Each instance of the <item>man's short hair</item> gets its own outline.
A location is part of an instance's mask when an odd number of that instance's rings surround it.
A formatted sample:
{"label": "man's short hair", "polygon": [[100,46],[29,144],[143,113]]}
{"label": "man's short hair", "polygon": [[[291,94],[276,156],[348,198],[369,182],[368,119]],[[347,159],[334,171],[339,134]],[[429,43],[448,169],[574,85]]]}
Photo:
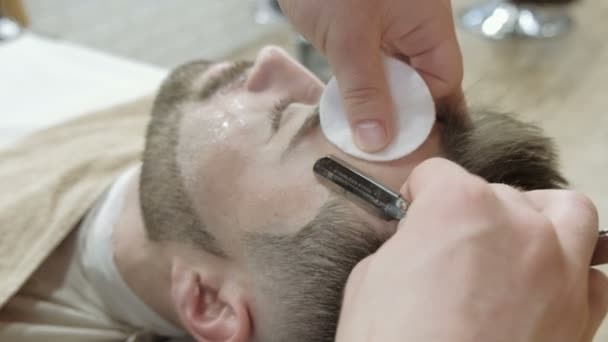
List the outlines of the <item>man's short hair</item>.
{"label": "man's short hair", "polygon": [[215,239],[203,225],[186,190],[182,181],[181,172],[176,158],[179,139],[179,127],[183,114],[179,108],[179,104],[192,98],[192,91],[194,76],[199,75],[209,66],[208,62],[199,61],[186,64],[176,68],[161,86],[154,103],[151,114],[151,119],[147,129],[140,182],[140,200],[143,218],[148,238],[153,241],[159,242],[166,241],[174,241],[192,244],[218,256],[225,256]]}
{"label": "man's short hair", "polygon": [[[249,267],[255,269],[254,294],[251,305],[256,322],[254,341],[333,341],[340,310],[343,288],[352,269],[360,260],[376,251],[389,236],[380,232],[362,219],[354,216],[351,206],[342,200],[334,199],[322,207],[314,219],[294,234],[246,234]],[[203,225],[184,186],[177,161],[178,129],[182,116],[179,103],[189,99],[194,75],[198,75],[207,66],[202,61],[179,67],[163,85],[156,100],[147,132],[140,186],[140,195],[143,217],[148,237],[155,242],[171,241],[188,243],[218,256],[226,256],[214,237]],[[553,144],[537,126],[517,120],[510,115],[485,112],[468,115],[439,108],[438,120],[443,152],[446,157],[490,182],[507,184],[526,190],[563,187],[567,184],[557,169],[557,155]]]}

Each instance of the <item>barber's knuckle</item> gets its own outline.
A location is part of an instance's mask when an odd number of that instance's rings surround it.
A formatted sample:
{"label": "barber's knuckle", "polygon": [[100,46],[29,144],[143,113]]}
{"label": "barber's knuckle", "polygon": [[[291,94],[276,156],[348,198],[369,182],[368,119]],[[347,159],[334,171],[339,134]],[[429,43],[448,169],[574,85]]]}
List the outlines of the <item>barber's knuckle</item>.
{"label": "barber's knuckle", "polygon": [[409,176],[409,180],[414,180],[420,178],[420,177],[425,175],[428,168],[433,166],[434,164],[441,163],[441,159],[439,158],[432,158],[425,160],[416,166],[411,172]]}
{"label": "barber's knuckle", "polygon": [[556,239],[556,228],[551,220],[545,216],[540,214],[536,214],[531,216],[526,217],[527,226],[528,230],[527,230],[529,238],[539,242],[541,246],[547,242]]}
{"label": "barber's knuckle", "polygon": [[522,253],[524,264],[529,266],[533,276],[540,268],[544,267],[549,263],[556,260],[560,257],[560,253],[559,240],[556,229],[552,222],[542,214],[526,217],[525,223],[522,223],[521,237],[521,241],[525,248]]}
{"label": "barber's knuckle", "polygon": [[456,201],[466,203],[470,201],[478,201],[481,199],[488,199],[492,194],[492,190],[488,184],[479,177],[469,174],[458,165],[446,159],[438,157],[434,157],[426,160],[417,166],[410,175],[409,180],[413,183],[423,184],[429,189],[441,192],[443,196],[437,198],[438,200],[445,201]]}
{"label": "barber's knuckle", "polygon": [[473,178],[450,183],[442,189],[442,194],[440,200],[454,209],[465,210],[468,212],[474,212],[485,211],[495,200],[496,196],[490,186],[482,181]]}
{"label": "barber's knuckle", "polygon": [[451,162],[446,159],[438,157],[433,157],[428,159],[427,159],[422,162],[412,171],[412,175],[416,174],[417,175],[422,175],[433,174],[450,166]]}
{"label": "barber's knuckle", "polygon": [[371,48],[370,41],[373,41],[374,30],[365,30],[361,24],[368,20],[354,16],[347,21],[342,21],[338,24],[335,22],[328,21],[324,26],[326,28],[321,30],[317,29],[317,34],[324,34],[326,43],[325,48],[329,59],[335,62],[342,62],[355,60],[360,58],[361,54],[363,48]]}
{"label": "barber's knuckle", "polygon": [[[449,162],[443,158],[434,157],[424,161],[415,167],[410,174],[408,178],[411,183],[416,183],[423,182],[424,179],[429,178],[435,178],[445,167]],[[443,182],[443,177],[438,177],[437,182],[434,184]]]}
{"label": "barber's knuckle", "polygon": [[369,270],[371,262],[372,262],[372,256],[368,256],[370,257],[365,258],[355,265],[351,271],[349,277],[348,276],[348,281],[352,283],[353,282],[358,283],[362,281],[366,276]]}
{"label": "barber's knuckle", "polygon": [[562,196],[564,203],[565,201],[566,206],[571,208],[577,212],[585,218],[587,222],[598,222],[598,212],[597,208],[591,199],[587,196],[579,192],[575,191],[563,191]]}
{"label": "barber's knuckle", "polygon": [[363,259],[356,264],[352,271],[352,273],[358,274],[362,274],[366,273],[373,259],[372,260],[373,255]]}
{"label": "barber's knuckle", "polygon": [[491,187],[480,179],[473,178],[466,180],[468,182],[457,185],[458,189],[461,193],[462,199],[468,203],[475,204],[485,204],[491,201],[496,197],[494,192]]}
{"label": "barber's knuckle", "polygon": [[453,164],[453,162],[452,162],[447,159],[439,157],[432,157],[427,159],[419,165],[425,165],[430,168],[432,167],[445,166]]}
{"label": "barber's knuckle", "polygon": [[355,34],[348,34],[348,32],[344,32],[341,30],[335,31],[331,30],[329,37],[333,46],[332,49],[344,57],[351,53],[355,53],[359,51],[362,42],[359,35]]}
{"label": "barber's knuckle", "polygon": [[516,192],[518,191],[514,188],[506,184],[502,183],[494,183],[490,185],[496,192],[500,192],[507,193]]}
{"label": "barber's knuckle", "polygon": [[353,86],[345,88],[343,95],[345,101],[351,105],[360,106],[369,106],[370,102],[384,95],[379,87],[371,85],[364,86],[362,85],[359,86]]}

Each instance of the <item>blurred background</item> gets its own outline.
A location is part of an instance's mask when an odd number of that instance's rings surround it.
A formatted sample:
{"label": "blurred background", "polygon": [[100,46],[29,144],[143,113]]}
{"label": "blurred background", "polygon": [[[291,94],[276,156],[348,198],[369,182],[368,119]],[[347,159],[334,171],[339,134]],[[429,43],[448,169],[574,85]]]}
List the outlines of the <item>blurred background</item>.
{"label": "blurred background", "polygon": [[[306,50],[304,42],[291,32],[283,19],[275,0],[176,0],[169,2],[134,0],[128,2],[117,0],[53,0],[1,0],[4,14],[30,30],[49,38],[69,41],[146,63],[169,68],[194,58],[221,59],[254,55],[259,46],[270,43],[287,47],[304,59],[313,59]],[[459,25],[463,30],[495,40],[518,38],[550,38],[563,36],[571,31],[578,0],[481,0],[475,1],[455,0]]]}
{"label": "blurred background", "polygon": [[[181,63],[196,58],[223,60],[253,58],[261,46],[271,44],[283,46],[324,80],[332,74],[321,56],[285,24],[275,0],[175,0],[171,1],[113,0],[0,0],[0,105],[0,146],[10,144],[29,132],[82,114],[153,93],[168,70]],[[574,187],[590,195],[598,206],[603,227],[608,228],[608,82],[608,0],[453,0],[454,14],[465,63],[464,89],[471,107],[511,112],[528,121],[536,122],[557,141],[562,157],[562,167]],[[597,341],[608,341],[608,332],[605,328]]]}
{"label": "blurred background", "polygon": [[[130,1],[114,0],[32,0],[12,1],[2,0],[7,3],[13,2],[22,4],[29,23],[28,29],[51,38],[66,40],[135,60],[168,68],[195,58],[222,59],[235,55],[267,39],[277,40],[276,34],[282,32],[273,25],[257,25],[254,21],[254,2],[243,0],[184,0],[162,1],[134,0]],[[285,43],[279,39],[278,43]]]}
{"label": "blurred background", "polygon": [[[321,56],[292,30],[284,20],[275,0],[184,0],[162,1],[132,0],[0,0],[0,100],[4,105],[4,114],[0,118],[0,143],[11,141],[37,127],[47,125],[87,111],[125,101],[154,91],[167,70],[183,62],[198,58],[215,60],[253,58],[261,46],[272,44],[283,46],[325,81],[332,73]],[[558,140],[564,160],[563,167],[575,185],[599,199],[602,214],[608,217],[608,180],[608,153],[604,150],[608,144],[608,95],[608,41],[607,36],[608,0],[452,0],[465,64],[464,88],[470,105],[517,113],[527,120],[538,122]],[[39,101],[23,102],[32,96]]]}

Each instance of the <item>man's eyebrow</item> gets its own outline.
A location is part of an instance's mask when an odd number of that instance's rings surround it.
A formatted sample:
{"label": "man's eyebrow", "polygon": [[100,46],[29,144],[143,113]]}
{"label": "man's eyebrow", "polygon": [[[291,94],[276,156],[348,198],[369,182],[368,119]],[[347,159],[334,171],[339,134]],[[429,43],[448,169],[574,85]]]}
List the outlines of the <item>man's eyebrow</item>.
{"label": "man's eyebrow", "polygon": [[230,66],[224,70],[218,75],[210,79],[206,82],[198,93],[198,100],[205,100],[212,96],[221,88],[225,85],[237,79],[247,71],[254,63],[250,61],[239,61],[234,63]]}
{"label": "man's eyebrow", "polygon": [[282,154],[281,156],[281,160],[284,160],[289,153],[302,141],[304,137],[310,133],[314,129],[318,127],[320,123],[319,112],[319,107],[317,106],[313,111],[304,121],[300,128],[296,132],[289,142],[288,146]]}

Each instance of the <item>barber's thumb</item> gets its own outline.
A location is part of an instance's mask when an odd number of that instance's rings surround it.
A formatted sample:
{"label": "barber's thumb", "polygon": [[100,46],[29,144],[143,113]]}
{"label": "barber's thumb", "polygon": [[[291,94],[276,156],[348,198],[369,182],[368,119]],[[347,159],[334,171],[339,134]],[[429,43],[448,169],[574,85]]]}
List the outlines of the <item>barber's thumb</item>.
{"label": "barber's thumb", "polygon": [[472,175],[461,166],[450,160],[439,157],[434,157],[425,160],[415,167],[410,173],[405,183],[401,186],[400,191],[401,196],[407,201],[411,201],[425,193],[433,193],[441,198],[445,197],[444,194],[448,191],[458,192],[457,188],[471,184],[480,182],[479,177]]}
{"label": "barber's thumb", "polygon": [[394,127],[393,106],[384,70],[383,58],[380,49],[375,50],[377,51],[365,53],[359,50],[339,61],[333,63],[335,75],[339,85],[348,120],[352,129],[355,144],[362,150],[369,153],[380,151],[390,143],[394,134]]}

